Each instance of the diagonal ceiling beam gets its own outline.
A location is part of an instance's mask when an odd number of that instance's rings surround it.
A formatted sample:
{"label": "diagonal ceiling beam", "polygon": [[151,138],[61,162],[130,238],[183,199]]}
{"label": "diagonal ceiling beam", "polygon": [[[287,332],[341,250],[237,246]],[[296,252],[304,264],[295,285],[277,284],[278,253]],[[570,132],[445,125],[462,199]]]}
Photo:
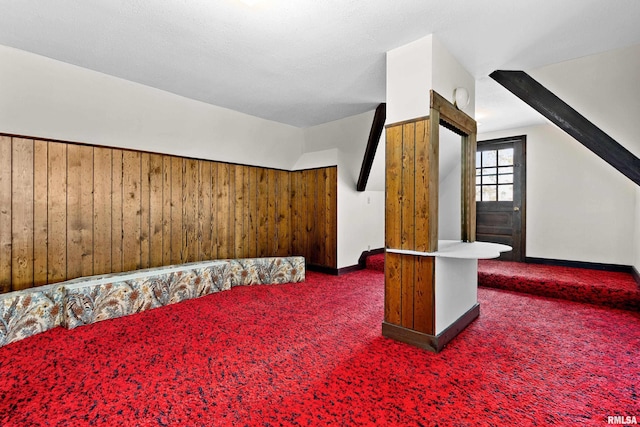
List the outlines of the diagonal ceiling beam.
{"label": "diagonal ceiling beam", "polygon": [[361,192],[365,191],[368,180],[381,135],[383,130],[386,117],[386,103],[381,103],[376,109],[372,125],[359,176],[356,189]]}
{"label": "diagonal ceiling beam", "polygon": [[579,113],[523,71],[509,71],[497,70],[490,74],[492,78],[574,138],[638,185],[640,185],[640,159]]}

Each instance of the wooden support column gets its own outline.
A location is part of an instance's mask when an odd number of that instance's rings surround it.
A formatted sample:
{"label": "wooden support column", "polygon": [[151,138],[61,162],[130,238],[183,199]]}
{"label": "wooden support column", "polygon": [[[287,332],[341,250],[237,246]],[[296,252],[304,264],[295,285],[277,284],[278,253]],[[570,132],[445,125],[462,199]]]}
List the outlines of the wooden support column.
{"label": "wooden support column", "polygon": [[461,236],[464,242],[475,242],[475,176],[476,124],[473,120],[432,90],[430,116],[388,125],[386,131],[386,188],[385,245],[387,249],[385,272],[385,315],[382,329],[383,335],[427,349],[438,351],[479,314],[479,306],[475,304],[457,320],[443,330],[436,325],[436,257],[428,254],[438,252],[439,148],[439,126],[443,125],[462,136]]}
{"label": "wooden support column", "polygon": [[[437,143],[431,139],[432,120],[426,117],[387,126],[386,143],[387,181],[386,204],[386,247],[413,251],[428,252],[437,250],[437,203],[438,181],[438,154]],[[385,323],[412,329],[429,334],[434,334],[434,319],[433,287],[434,258],[399,254],[388,254],[386,260],[386,278]]]}

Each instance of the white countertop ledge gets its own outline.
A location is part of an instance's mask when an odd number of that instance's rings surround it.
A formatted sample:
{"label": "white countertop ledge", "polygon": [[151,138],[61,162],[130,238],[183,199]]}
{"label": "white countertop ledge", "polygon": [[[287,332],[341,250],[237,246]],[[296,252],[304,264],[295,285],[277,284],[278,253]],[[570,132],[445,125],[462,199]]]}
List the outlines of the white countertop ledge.
{"label": "white countertop ledge", "polygon": [[499,257],[501,252],[512,251],[511,247],[506,245],[486,242],[472,242],[472,243],[453,240],[438,240],[438,251],[434,252],[423,252],[410,250],[387,248],[386,252],[391,253],[420,256],[427,256],[447,258],[468,259],[489,259]]}

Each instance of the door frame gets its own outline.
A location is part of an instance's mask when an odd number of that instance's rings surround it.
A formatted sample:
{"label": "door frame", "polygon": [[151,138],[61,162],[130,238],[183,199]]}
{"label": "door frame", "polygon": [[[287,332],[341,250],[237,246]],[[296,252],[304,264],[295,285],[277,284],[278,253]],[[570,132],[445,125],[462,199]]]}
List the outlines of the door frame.
{"label": "door frame", "polygon": [[[526,188],[526,135],[518,135],[516,136],[484,140],[477,142],[477,151],[481,151],[482,148],[501,145],[507,143],[512,143],[514,147],[514,196],[513,207],[514,235],[519,235],[520,239],[520,246],[513,248],[514,261],[526,262],[526,209],[527,205]],[[516,200],[515,184],[517,178],[520,184],[519,200]],[[518,208],[517,212],[514,208]]]}

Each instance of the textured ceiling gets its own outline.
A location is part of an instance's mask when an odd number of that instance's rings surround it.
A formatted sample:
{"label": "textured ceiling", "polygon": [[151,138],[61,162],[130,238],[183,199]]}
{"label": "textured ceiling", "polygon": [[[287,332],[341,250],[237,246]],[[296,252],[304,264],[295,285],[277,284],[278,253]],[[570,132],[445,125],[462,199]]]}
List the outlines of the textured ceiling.
{"label": "textured ceiling", "polygon": [[263,0],[252,6],[233,0],[0,0],[0,44],[28,51],[216,105],[299,127],[307,127],[370,110],[385,99],[385,52],[426,35],[434,34],[478,81],[476,111],[494,119],[484,124],[486,130],[509,126],[509,120],[520,125],[540,118],[485,76],[497,69],[530,69],[582,56],[640,43],[640,0],[541,0],[533,1],[493,0],[461,0],[453,2],[420,0]]}

